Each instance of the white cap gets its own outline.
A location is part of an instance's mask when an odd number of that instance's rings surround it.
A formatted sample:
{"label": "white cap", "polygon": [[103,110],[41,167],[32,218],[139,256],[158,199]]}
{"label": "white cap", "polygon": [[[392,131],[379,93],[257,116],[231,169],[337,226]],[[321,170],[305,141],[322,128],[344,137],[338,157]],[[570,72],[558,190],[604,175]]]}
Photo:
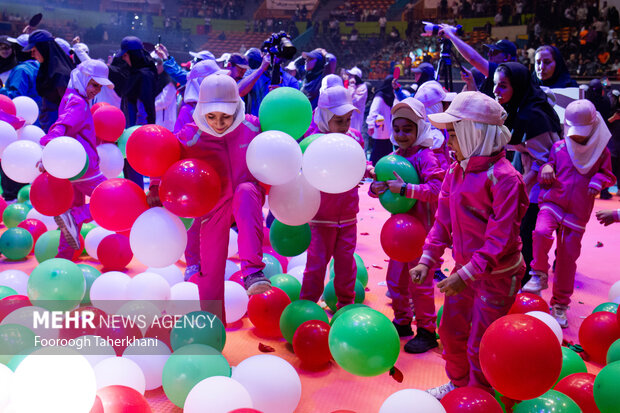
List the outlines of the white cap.
{"label": "white cap", "polygon": [[219,73],[228,75],[230,71],[221,69],[218,65],[214,60],[204,60],[195,64],[192,68],[187,77],[188,82],[193,79],[202,78],[214,74]]}
{"label": "white cap", "polygon": [[439,82],[433,80],[422,83],[417,90],[414,97],[425,105],[425,107],[429,107],[434,105],[440,102],[445,101],[449,102],[453,101],[457,94],[452,92],[447,93],[443,88]]}
{"label": "white cap", "polygon": [[326,109],[338,116],[344,115],[352,111],[359,111],[352,103],[352,99],[347,89],[341,86],[334,86],[324,90],[320,95],[318,101],[318,108]]}
{"label": "white cap", "polygon": [[79,70],[84,74],[89,76],[99,84],[105,86],[112,87],[113,83],[108,79],[109,71],[108,66],[101,61],[95,59],[91,59],[83,62],[78,66]]}
{"label": "white cap", "polygon": [[362,78],[362,71],[356,66],[351,69],[347,70],[347,73],[351,75],[356,76],[360,78]]}
{"label": "white cap", "polygon": [[296,65],[294,61],[292,61],[288,63],[288,65],[283,69],[292,71],[293,70],[297,71],[298,70]]}
{"label": "white cap", "polygon": [[204,51],[194,52],[189,52],[190,55],[195,58],[203,60],[215,60],[215,56],[210,52],[206,50],[202,50]]}
{"label": "white cap", "polygon": [[29,35],[27,34],[23,34],[15,38],[9,37],[8,36],[7,41],[18,44],[22,47],[26,47],[28,45],[28,41]]}
{"label": "white cap", "polygon": [[233,78],[223,73],[216,73],[207,77],[201,82],[198,103],[201,105],[203,113],[221,112],[230,115],[235,114],[240,100],[237,84]]}
{"label": "white cap", "polygon": [[73,50],[78,53],[81,52],[85,52],[83,53],[89,54],[89,49],[87,45],[83,43],[77,43],[73,46]]}
{"label": "white cap", "polygon": [[61,38],[57,37],[54,40],[61,48],[67,55],[69,55],[71,50],[71,45],[65,40]]}
{"label": "white cap", "polygon": [[230,59],[231,55],[230,53],[223,53],[220,57],[216,59],[216,62],[226,62]]}

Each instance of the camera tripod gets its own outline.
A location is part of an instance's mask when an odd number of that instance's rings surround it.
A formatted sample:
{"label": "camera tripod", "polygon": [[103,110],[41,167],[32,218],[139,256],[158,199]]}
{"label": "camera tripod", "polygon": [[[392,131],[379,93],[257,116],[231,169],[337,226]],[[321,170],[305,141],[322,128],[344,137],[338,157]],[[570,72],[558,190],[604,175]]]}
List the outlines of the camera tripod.
{"label": "camera tripod", "polygon": [[437,68],[436,75],[436,80],[439,82],[443,81],[446,88],[449,92],[453,92],[452,64],[452,58],[451,54],[452,50],[452,42],[448,39],[441,39],[440,56]]}

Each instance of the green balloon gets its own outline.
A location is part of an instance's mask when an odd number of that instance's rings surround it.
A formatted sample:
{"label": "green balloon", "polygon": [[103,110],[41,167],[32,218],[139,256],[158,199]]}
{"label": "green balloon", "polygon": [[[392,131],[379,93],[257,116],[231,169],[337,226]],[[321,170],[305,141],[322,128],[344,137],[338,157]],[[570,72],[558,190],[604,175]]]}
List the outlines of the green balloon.
{"label": "green balloon", "polygon": [[567,347],[561,347],[563,359],[562,360],[562,366],[561,370],[560,375],[555,384],[565,377],[571,374],[578,373],[587,373],[587,368],[585,363],[583,359],[574,351]]}
{"label": "green balloon", "polygon": [[[375,172],[377,177],[377,181],[387,181],[396,179],[394,172],[396,172],[406,183],[419,184],[419,177],[416,170],[410,162],[402,156],[391,154],[380,159],[375,166]],[[409,211],[415,205],[416,200],[402,196],[388,190],[379,196],[379,200],[385,209],[394,214],[403,213]]]}
{"label": "green balloon", "polygon": [[168,399],[178,407],[183,408],[186,398],[193,387],[201,381],[207,378],[215,376],[220,376],[231,377],[231,368],[228,362],[220,352],[210,346],[201,344],[190,344],[182,347],[174,351],[165,363],[162,374],[162,383],[163,389]]}
{"label": "green balloon", "polygon": [[24,350],[33,347],[35,343],[35,335],[33,331],[24,326],[15,324],[5,324],[0,326],[0,363],[7,365],[14,356],[21,353]]}
{"label": "green balloon", "polygon": [[597,375],[594,382],[594,388],[593,390],[595,402],[601,413],[617,413],[620,405],[620,393],[618,390],[618,383],[620,383],[620,361],[617,361],[605,366]]}
{"label": "green balloon", "polygon": [[300,91],[296,89],[288,87],[280,87],[268,93],[261,103],[259,110],[259,119],[262,131],[278,130],[286,133],[295,139],[300,138],[307,130],[311,124],[312,116],[312,107],[306,96]]}
{"label": "green balloon", "polygon": [[606,360],[608,365],[614,362],[620,361],[620,338],[613,343],[612,344],[608,350]]}
{"label": "green balloon", "polygon": [[292,301],[297,301],[300,297],[301,287],[301,283],[294,277],[288,274],[277,274],[270,277],[270,280],[273,287],[277,287],[284,291],[289,297]]}
{"label": "green balloon", "polygon": [[90,290],[92,285],[96,278],[97,278],[101,275],[100,271],[90,265],[84,264],[77,264],[81,271],[84,276],[86,284],[86,290],[83,298],[81,304],[86,305],[91,305],[90,294]]}
{"label": "green balloon", "polygon": [[381,313],[370,308],[356,308],[341,315],[331,326],[328,339],[330,351],[336,363],[351,374],[367,377],[382,374],[391,369],[398,358],[400,350],[400,340],[397,332],[391,320]]}
{"label": "green balloon", "polygon": [[284,338],[291,344],[294,334],[298,327],[306,321],[313,320],[319,320],[328,323],[328,317],[324,310],[317,304],[311,301],[305,300],[297,300],[288,305],[281,314],[280,321],[280,329]]}
{"label": "green balloon", "polygon": [[[333,280],[330,280],[325,286],[323,294],[323,298],[328,306],[333,312],[337,312],[337,298],[336,294]],[[356,280],[355,285],[355,297],[354,302],[357,304],[363,303],[365,296],[365,290],[363,286],[359,280]]]}
{"label": "green balloon", "polygon": [[26,185],[19,190],[17,196],[17,202],[20,203],[24,203],[30,200],[30,195],[31,185]]}
{"label": "green balloon", "polygon": [[306,251],[310,244],[311,234],[310,226],[307,223],[299,226],[290,226],[282,223],[277,220],[274,220],[270,228],[269,237],[273,249],[279,254],[286,257],[291,257],[299,255],[305,251]]}
{"label": "green balloon", "polygon": [[367,305],[363,304],[351,304],[341,308],[335,312],[330,321],[330,325],[332,325],[335,321],[337,319],[345,312],[353,309],[362,307],[369,308]]}
{"label": "green balloon", "polygon": [[117,145],[119,148],[124,158],[126,158],[126,148],[127,142],[132,133],[142,125],[137,125],[126,129],[125,130],[122,134],[117,141]]}
{"label": "green balloon", "polygon": [[443,304],[438,311],[437,313],[436,324],[437,328],[436,331],[436,335],[438,339],[439,337],[438,333],[439,329],[440,323],[443,313]]}
{"label": "green balloon", "polygon": [[183,223],[187,231],[188,231],[193,224],[195,219],[191,218],[187,218],[179,217],[180,219]]}
{"label": "green balloon", "polygon": [[273,276],[277,274],[282,274],[283,270],[281,263],[272,255],[267,253],[263,253],[263,257],[262,262],[265,263],[265,268],[263,269],[263,273],[267,278],[271,278]]}
{"label": "green balloon", "polygon": [[185,315],[176,322],[171,332],[170,338],[173,351],[185,346],[195,344],[200,344],[209,346],[220,352],[223,350],[226,340],[226,335],[225,328],[221,320],[213,314],[205,311],[195,311]]}
{"label": "green balloon", "polygon": [[564,413],[581,413],[581,409],[579,407],[569,396],[554,390],[550,390],[538,398],[524,401],[516,405],[513,409],[513,413]]}
{"label": "green balloon", "polygon": [[52,258],[38,265],[32,272],[29,278],[27,288],[28,296],[33,305],[42,307],[51,311],[67,311],[71,310],[80,304],[85,294],[86,288],[86,281],[81,269],[78,265],[68,260],[59,258]]}
{"label": "green balloon", "polygon": [[6,227],[9,228],[17,227],[17,225],[27,218],[27,214],[31,208],[24,203],[14,203],[6,207],[2,215],[2,219]]}
{"label": "green balloon", "polygon": [[83,238],[86,238],[89,232],[96,228],[97,226],[94,222],[90,222],[88,223],[84,223],[81,228],[80,233]]}
{"label": "green balloon", "polygon": [[74,181],[81,178],[85,175],[88,170],[89,166],[89,159],[87,156],[86,159],[84,166],[78,174],[71,178],[69,178],[70,181]]}
{"label": "green balloon", "polygon": [[615,314],[617,313],[618,308],[618,304],[616,303],[611,302],[608,302],[600,304],[593,310],[593,313],[604,311],[611,312]]}
{"label": "green balloon", "polygon": [[303,139],[299,144],[303,154],[309,145],[319,137],[323,135],[322,133],[317,133],[312,135],[311,135]]}
{"label": "green balloon", "polygon": [[0,285],[0,300],[6,297],[17,295],[17,291],[10,287]]}
{"label": "green balloon", "polygon": [[36,259],[39,263],[43,263],[43,262],[53,258],[58,254],[58,251],[60,239],[60,230],[54,230],[50,231],[47,231],[40,236],[35,245],[34,253]]}
{"label": "green balloon", "polygon": [[[359,280],[364,288],[368,285],[368,272],[364,263],[361,257],[355,252],[354,255],[356,266],[356,279]],[[335,274],[334,269],[334,261],[333,258],[330,262],[330,279],[334,279]]]}
{"label": "green balloon", "polygon": [[25,229],[17,227],[13,227],[5,231],[0,238],[0,252],[6,256],[10,260],[19,260],[23,259],[32,251],[33,243],[33,236]]}
{"label": "green balloon", "polygon": [[497,400],[501,407],[503,412],[506,413],[506,409],[505,405],[501,399],[504,396],[496,390],[494,390],[495,394],[495,399]]}

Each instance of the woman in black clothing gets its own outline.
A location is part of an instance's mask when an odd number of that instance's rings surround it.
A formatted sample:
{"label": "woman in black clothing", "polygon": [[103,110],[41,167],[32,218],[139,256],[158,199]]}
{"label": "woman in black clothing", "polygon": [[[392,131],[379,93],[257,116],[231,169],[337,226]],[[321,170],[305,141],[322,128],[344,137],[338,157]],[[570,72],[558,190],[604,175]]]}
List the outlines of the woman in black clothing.
{"label": "woman in black clothing", "polygon": [[578,87],[578,84],[571,77],[567,67],[565,61],[560,52],[555,46],[543,45],[536,50],[535,57],[535,71],[531,76],[537,85],[552,88],[557,88]]}

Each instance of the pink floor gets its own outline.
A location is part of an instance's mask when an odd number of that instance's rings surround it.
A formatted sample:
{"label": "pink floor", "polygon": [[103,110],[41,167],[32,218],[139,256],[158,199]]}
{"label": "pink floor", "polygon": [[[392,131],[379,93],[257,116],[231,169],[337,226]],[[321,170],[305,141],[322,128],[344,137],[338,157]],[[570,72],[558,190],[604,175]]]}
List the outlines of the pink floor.
{"label": "pink floor", "polygon": [[[423,355],[413,355],[402,352],[395,366],[404,373],[404,382],[398,383],[387,374],[371,378],[358,377],[348,373],[333,363],[321,372],[310,372],[301,370],[299,361],[284,339],[277,340],[261,338],[256,335],[253,326],[246,317],[228,329],[226,344],[223,353],[233,367],[249,356],[261,354],[257,345],[262,342],[275,348],[274,354],[287,360],[298,370],[302,384],[302,397],[296,412],[331,412],[342,409],[359,413],[376,412],[387,397],[396,391],[408,388],[426,389],[447,382],[440,347]],[[620,278],[618,255],[620,251],[619,223],[606,228],[597,223],[593,215],[583,240],[582,254],[578,262],[578,271],[573,302],[568,312],[569,328],[564,330],[565,340],[578,343],[578,328],[584,318],[599,304],[607,301],[608,288]],[[357,253],[363,258],[369,273],[369,280],[365,303],[391,318],[392,314],[384,283],[387,258],[379,245],[379,236],[382,225],[389,215],[376,200],[367,197],[368,183],[359,188],[361,201],[359,217]],[[155,412],[180,412],[183,411],[168,401],[163,391],[159,389],[146,394]],[[36,260],[31,256],[27,261],[21,262],[0,261],[0,270],[14,268],[29,272],[36,266]],[[615,197],[611,200],[597,200],[594,210],[620,208],[620,198]],[[129,275],[144,271],[145,267],[134,260],[128,270]],[[589,372],[597,374],[601,367],[587,362]],[[452,259],[446,255],[443,269],[451,269]],[[443,304],[443,296],[437,294],[435,298],[437,309]],[[550,297],[550,290],[543,292],[543,297],[548,301]],[[88,263],[100,268],[99,262],[83,260]],[[602,247],[596,247],[598,241],[602,243]]]}

